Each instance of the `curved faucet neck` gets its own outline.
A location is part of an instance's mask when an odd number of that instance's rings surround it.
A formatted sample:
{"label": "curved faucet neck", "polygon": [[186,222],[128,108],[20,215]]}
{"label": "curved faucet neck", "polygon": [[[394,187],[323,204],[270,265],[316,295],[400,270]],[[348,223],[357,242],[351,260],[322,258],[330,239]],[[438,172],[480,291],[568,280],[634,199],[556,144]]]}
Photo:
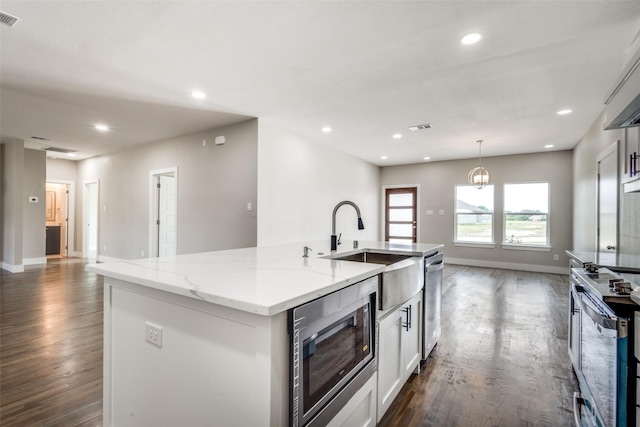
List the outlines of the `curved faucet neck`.
{"label": "curved faucet neck", "polygon": [[333,211],[332,220],[332,235],[336,235],[336,216],[338,209],[342,206],[346,204],[351,205],[356,211],[358,219],[361,219],[361,215],[359,207],[353,202],[351,201],[342,201],[336,205]]}

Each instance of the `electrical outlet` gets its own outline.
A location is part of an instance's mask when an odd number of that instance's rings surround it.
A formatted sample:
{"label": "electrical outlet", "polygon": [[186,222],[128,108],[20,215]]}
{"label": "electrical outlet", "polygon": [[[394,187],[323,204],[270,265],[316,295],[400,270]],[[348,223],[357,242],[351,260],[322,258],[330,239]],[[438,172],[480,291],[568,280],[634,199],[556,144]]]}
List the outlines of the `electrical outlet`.
{"label": "electrical outlet", "polygon": [[160,348],[162,347],[162,329],[161,327],[145,321],[145,340],[150,343]]}
{"label": "electrical outlet", "polygon": [[143,250],[141,250],[141,256],[144,257],[145,255],[145,251]]}
{"label": "electrical outlet", "polygon": [[553,261],[557,261],[559,260],[559,256],[558,254],[554,254],[553,259],[555,260]]}

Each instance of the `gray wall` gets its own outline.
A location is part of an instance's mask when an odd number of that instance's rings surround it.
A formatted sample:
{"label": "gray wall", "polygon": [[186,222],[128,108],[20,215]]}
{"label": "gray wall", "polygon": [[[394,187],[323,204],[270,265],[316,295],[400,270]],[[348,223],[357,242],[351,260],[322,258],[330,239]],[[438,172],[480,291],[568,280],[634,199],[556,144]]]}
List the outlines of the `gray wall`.
{"label": "gray wall", "polygon": [[[24,169],[23,192],[21,200],[23,207],[23,264],[36,264],[45,263],[45,240],[46,236],[45,229],[46,207],[45,199],[46,159],[46,152],[38,150],[25,149],[24,152]],[[29,197],[37,197],[37,203],[33,203],[29,202]]]}
{"label": "gray wall", "polygon": [[[148,256],[149,236],[149,193],[150,171],[173,167],[178,167],[178,196],[177,253],[180,254],[243,247],[256,246],[257,226],[255,210],[247,211],[247,203],[251,202],[255,207],[257,196],[257,120],[250,120],[237,124],[143,145],[130,149],[78,162],[78,197],[82,198],[82,186],[85,181],[99,179],[99,258],[135,259],[141,257],[141,250]],[[226,137],[226,144],[214,146],[214,137],[222,135]],[[76,224],[82,224],[82,209],[76,211]],[[77,241],[82,241],[81,233],[77,233]],[[203,146],[203,139],[208,142]]]}
{"label": "gray wall", "polygon": [[22,213],[24,149],[24,143],[20,141],[12,141],[0,145],[3,151],[3,186],[2,190],[3,208],[3,251],[2,268],[15,272],[23,269],[23,218]]}
{"label": "gray wall", "polygon": [[[477,159],[457,160],[381,168],[381,186],[419,185],[419,241],[425,243],[444,243],[446,257],[459,263],[474,265],[521,269],[564,272],[568,263],[564,250],[571,248],[572,188],[572,155],[570,150],[532,154],[483,158],[483,165],[491,174],[491,183],[495,185],[494,202],[495,206],[494,223],[495,248],[475,248],[454,245],[454,194],[456,185],[466,185],[468,172],[477,165]],[[503,227],[503,196],[502,183],[545,181],[550,183],[550,235],[552,251],[546,252],[505,249],[501,248]],[[433,210],[435,215],[427,215],[427,210]],[[554,260],[553,255],[558,255],[559,260]],[[444,209],[444,215],[437,214]]]}
{"label": "gray wall", "polygon": [[[629,152],[638,151],[638,128],[620,129],[606,131],[602,129],[606,119],[606,113],[602,113],[575,148],[573,156],[574,194],[573,249],[580,251],[596,251],[597,213],[596,209],[597,157],[615,142],[620,141],[619,155],[620,159],[620,173],[624,173],[626,161],[625,151]],[[640,207],[640,193],[629,193],[625,194],[621,192],[619,204],[619,223],[620,237],[618,243],[618,249],[620,253],[640,254],[640,230],[638,226],[636,215]]]}

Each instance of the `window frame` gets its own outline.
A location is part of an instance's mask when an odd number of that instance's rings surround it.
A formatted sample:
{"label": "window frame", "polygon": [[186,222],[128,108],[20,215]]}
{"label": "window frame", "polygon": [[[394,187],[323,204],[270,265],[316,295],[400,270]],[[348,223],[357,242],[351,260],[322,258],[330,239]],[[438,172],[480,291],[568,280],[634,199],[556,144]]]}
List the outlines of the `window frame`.
{"label": "window frame", "polygon": [[[495,185],[491,184],[481,189],[468,184],[456,184],[454,187],[454,235],[453,244],[456,246],[486,248],[492,248],[496,247],[495,240]],[[491,227],[491,234],[490,241],[484,241],[462,240],[458,238],[458,219],[459,215],[491,215],[491,219],[490,223]],[[493,204],[490,212],[482,213],[458,213],[458,188],[461,187],[473,188],[479,191],[483,191],[487,189],[491,189],[493,198]]]}
{"label": "window frame", "polygon": [[[548,181],[520,181],[518,182],[507,182],[503,183],[503,200],[502,211],[503,232],[502,245],[503,249],[525,250],[536,251],[549,251],[552,249],[551,242],[550,226],[551,222],[551,183]],[[511,185],[527,185],[530,184],[547,184],[547,212],[543,213],[530,211],[518,212],[511,212],[506,210],[507,202],[507,187]],[[536,244],[527,243],[507,242],[507,215],[519,215],[521,214],[526,215],[534,215],[545,216],[546,230],[545,243],[540,245]]]}

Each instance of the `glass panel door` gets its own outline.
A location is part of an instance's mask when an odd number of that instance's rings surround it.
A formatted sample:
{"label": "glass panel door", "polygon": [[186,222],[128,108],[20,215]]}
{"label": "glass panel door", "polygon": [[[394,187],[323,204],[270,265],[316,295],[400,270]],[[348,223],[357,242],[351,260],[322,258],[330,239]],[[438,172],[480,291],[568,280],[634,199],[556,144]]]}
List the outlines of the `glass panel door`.
{"label": "glass panel door", "polygon": [[404,243],[409,244],[417,242],[417,190],[414,186],[407,188],[394,188],[385,190],[385,241],[392,243]]}

